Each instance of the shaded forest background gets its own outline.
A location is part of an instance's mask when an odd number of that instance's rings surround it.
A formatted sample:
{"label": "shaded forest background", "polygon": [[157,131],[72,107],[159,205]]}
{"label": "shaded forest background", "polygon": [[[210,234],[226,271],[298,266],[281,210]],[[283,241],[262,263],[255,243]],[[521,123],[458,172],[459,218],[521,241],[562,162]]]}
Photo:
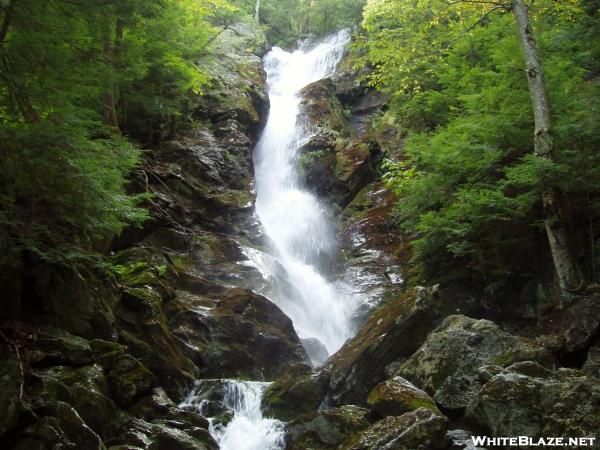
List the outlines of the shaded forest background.
{"label": "shaded forest background", "polygon": [[[388,111],[379,118],[380,128],[399,130],[398,152],[386,156],[381,171],[390,188],[398,195],[393,224],[413,242],[413,277],[415,281],[474,283],[492,294],[512,285],[522,288],[534,278],[551,274],[551,260],[542,227],[541,187],[551,185],[560,193],[560,206],[568,220],[570,247],[588,283],[597,282],[599,258],[600,172],[600,2],[596,0],[535,1],[529,11],[542,56],[550,102],[556,151],[552,160],[536,157],[532,151],[534,123],[522,56],[510,3],[380,0],[262,0],[257,17],[272,44],[292,46],[302,37],[319,36],[347,26],[356,34],[351,56],[364,81],[390,95]],[[112,241],[124,228],[144,223],[151,195],[129,193],[127,182],[143,161],[144,149],[173,135],[190,121],[189,100],[211,88],[211,79],[197,62],[215,35],[237,21],[256,21],[256,0],[114,0],[1,0],[0,5],[0,247],[4,268],[25,256],[71,267],[82,273],[105,268]]]}

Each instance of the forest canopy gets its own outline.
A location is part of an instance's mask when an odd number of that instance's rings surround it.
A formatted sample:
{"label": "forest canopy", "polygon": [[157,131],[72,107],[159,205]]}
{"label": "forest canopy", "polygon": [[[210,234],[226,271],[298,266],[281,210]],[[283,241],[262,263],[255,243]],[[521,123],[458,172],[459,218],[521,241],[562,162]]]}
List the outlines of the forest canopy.
{"label": "forest canopy", "polygon": [[596,0],[540,1],[531,4],[528,12],[543,68],[550,107],[554,148],[551,157],[540,157],[534,150],[534,117],[528,84],[528,72],[512,12],[515,2],[504,2],[369,0],[364,13],[364,35],[358,45],[364,66],[371,67],[367,82],[391,95],[391,104],[385,120],[401,130],[403,137],[402,157],[386,161],[386,183],[400,196],[394,214],[402,230],[413,238],[416,267],[421,276],[438,280],[472,280],[494,289],[517,277],[523,282],[548,265],[548,244],[543,234],[544,216],[543,193],[550,188],[557,195],[554,203],[564,217],[570,249],[577,264],[583,266],[587,280],[595,278],[598,251],[597,228],[599,211],[600,141],[600,5]]}
{"label": "forest canopy", "polygon": [[[125,226],[142,222],[148,213],[138,205],[144,196],[126,194],[127,177],[138,164],[141,156],[136,140],[153,141],[165,126],[181,117],[181,104],[189,93],[201,94],[209,78],[194,62],[217,29],[209,20],[217,11],[234,10],[234,6],[222,0],[164,0],[157,2],[129,0],[109,1],[85,0],[7,0],[1,2],[0,39],[0,171],[0,226],[18,249],[26,249],[48,260],[66,263],[91,257],[102,244]],[[133,141],[126,138],[127,133],[135,137]]]}
{"label": "forest canopy", "polygon": [[[600,139],[600,2],[596,0],[535,1],[528,9],[545,76],[552,122],[553,157],[541,157],[535,150],[533,132],[536,127],[525,65],[511,1],[373,0],[118,0],[1,0],[0,5],[0,207],[0,231],[10,239],[1,246],[32,252],[43,258],[67,264],[104,252],[108,241],[126,227],[146,220],[145,194],[132,194],[126,187],[146,148],[166,137],[187,120],[186,101],[208,89],[211,78],[198,61],[216,35],[238,21],[258,23],[272,44],[294,46],[299,38],[323,35],[343,27],[355,30],[354,61],[368,84],[390,95],[391,101],[379,125],[399,129],[402,137],[399,155],[388,155],[381,170],[388,185],[399,197],[393,215],[399,230],[410,237],[414,250],[415,275],[434,280],[469,280],[495,288],[518,276],[525,280],[548,263],[549,248],[543,233],[558,215],[569,236],[569,250],[586,279],[594,282],[599,250],[598,235],[600,157],[597,150]],[[547,216],[547,192],[553,193],[556,216]]]}

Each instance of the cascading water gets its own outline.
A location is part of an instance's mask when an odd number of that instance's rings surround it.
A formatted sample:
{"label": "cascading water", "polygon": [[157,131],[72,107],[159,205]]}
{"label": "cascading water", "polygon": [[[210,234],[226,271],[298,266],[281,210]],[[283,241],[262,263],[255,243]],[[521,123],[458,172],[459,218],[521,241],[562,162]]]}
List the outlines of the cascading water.
{"label": "cascading water", "polygon": [[[304,339],[315,339],[325,346],[328,354],[337,351],[352,333],[351,318],[357,305],[341,284],[329,281],[323,274],[325,265],[334,259],[337,245],[332,221],[326,209],[316,197],[303,188],[295,166],[302,143],[309,139],[315,130],[298,120],[301,101],[299,94],[302,88],[333,73],[350,39],[349,32],[342,31],[311,47],[307,44],[291,54],[275,46],[264,60],[268,83],[271,108],[265,129],[255,151],[255,166],[257,190],[256,212],[270,241],[270,251],[265,253],[247,248],[247,256],[271,284],[266,293],[292,320],[299,336]],[[234,413],[233,419],[225,426],[216,423],[212,418],[210,431],[222,450],[275,450],[284,448],[283,436],[284,424],[280,421],[263,417],[261,410],[262,394],[268,383],[227,380],[220,380],[224,382],[222,404]],[[211,415],[205,410],[208,400],[203,399],[203,380],[180,407],[194,409],[206,416]],[[313,351],[312,359],[320,363],[326,355],[315,356]]]}
{"label": "cascading water", "polygon": [[332,74],[342,56],[350,38],[348,31],[342,31],[311,47],[305,46],[291,53],[275,47],[264,59],[271,108],[265,129],[255,151],[255,166],[257,190],[256,211],[271,245],[271,253],[277,264],[264,265],[270,279],[287,288],[272,291],[269,296],[292,320],[300,338],[318,339],[331,355],[351,336],[351,317],[356,303],[340,287],[329,281],[322,275],[325,264],[333,259],[336,249],[336,242],[332,222],[324,205],[303,187],[297,172],[296,164],[301,146],[315,131],[299,120],[301,88]]}
{"label": "cascading water", "polygon": [[[222,450],[278,450],[283,448],[284,444],[283,436],[284,424],[280,421],[263,417],[261,410],[261,403],[262,395],[269,383],[234,380],[216,380],[221,385],[223,406],[233,412],[234,416],[226,426],[216,424],[214,419],[210,419],[210,432],[217,442]],[[215,380],[201,380],[180,406],[185,409],[194,410],[203,415],[207,415],[207,408],[209,401],[204,398],[205,392],[211,390],[211,382]]]}

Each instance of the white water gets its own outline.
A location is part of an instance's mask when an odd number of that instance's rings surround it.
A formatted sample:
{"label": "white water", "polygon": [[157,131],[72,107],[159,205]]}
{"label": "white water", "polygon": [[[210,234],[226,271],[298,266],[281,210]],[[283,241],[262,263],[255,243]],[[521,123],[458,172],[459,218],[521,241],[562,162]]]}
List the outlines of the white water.
{"label": "white water", "polygon": [[[293,53],[274,47],[264,60],[271,106],[267,124],[255,151],[255,166],[257,190],[256,210],[270,243],[270,251],[266,253],[248,249],[247,256],[274,288],[270,290],[269,296],[292,320],[299,337],[316,339],[325,346],[329,354],[336,352],[352,334],[351,320],[357,304],[348,291],[348,287],[328,280],[323,275],[325,265],[336,258],[337,245],[333,223],[324,205],[303,187],[297,174],[296,164],[300,146],[315,132],[299,120],[300,99],[299,94],[302,88],[333,73],[350,39],[348,32],[341,32],[312,47],[304,46]],[[261,410],[262,394],[268,383],[226,380],[223,404],[234,412],[234,419],[225,426],[211,424],[210,431],[222,450],[278,450],[284,447],[284,424],[277,420],[263,417]],[[195,409],[204,415],[202,393],[193,390],[181,406]]]}
{"label": "white water", "polygon": [[283,276],[287,289],[272,292],[270,297],[292,320],[300,338],[316,338],[325,346],[329,354],[336,352],[351,335],[351,317],[356,305],[352,298],[345,294],[346,290],[329,281],[322,275],[325,264],[334,259],[337,246],[332,220],[323,204],[303,187],[297,174],[298,149],[315,132],[299,120],[300,92],[302,88],[333,73],[350,39],[348,32],[341,32],[330,37],[313,47],[303,47],[291,53],[276,47],[266,56],[264,62],[269,90],[270,114],[264,131],[255,151],[255,166],[257,190],[256,211],[270,241],[270,251],[278,263],[278,270],[271,270],[268,276],[276,281]]}
{"label": "white water", "polygon": [[[234,412],[234,418],[225,426],[214,424],[214,419],[209,419],[210,423],[209,431],[219,445],[221,450],[278,450],[284,448],[284,426],[283,422],[273,419],[263,417],[261,410],[261,401],[263,393],[269,383],[234,380],[221,380],[223,388],[222,404]],[[204,415],[204,408],[207,401],[203,397],[203,383],[201,380],[180,406],[186,409],[192,409]]]}

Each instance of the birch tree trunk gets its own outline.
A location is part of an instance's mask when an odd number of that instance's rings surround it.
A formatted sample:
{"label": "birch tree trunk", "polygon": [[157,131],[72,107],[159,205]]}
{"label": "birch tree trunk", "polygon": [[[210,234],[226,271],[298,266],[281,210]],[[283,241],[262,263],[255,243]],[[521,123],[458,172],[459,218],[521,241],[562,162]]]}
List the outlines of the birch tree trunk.
{"label": "birch tree trunk", "polygon": [[[513,0],[513,11],[517,26],[517,33],[523,49],[530,95],[533,108],[535,128],[534,133],[534,152],[536,156],[549,160],[553,160],[554,143],[552,134],[550,112],[542,65],[535,37],[531,24],[527,4],[522,0]],[[568,243],[568,236],[565,217],[560,208],[557,189],[548,184],[546,180],[542,180],[542,196],[545,218],[544,223],[559,284],[566,291],[582,289],[583,285],[583,279],[579,268],[571,253]]]}
{"label": "birch tree trunk", "polygon": [[259,22],[260,18],[259,19],[260,7],[260,0],[256,0],[255,11],[255,18],[256,22]]}

